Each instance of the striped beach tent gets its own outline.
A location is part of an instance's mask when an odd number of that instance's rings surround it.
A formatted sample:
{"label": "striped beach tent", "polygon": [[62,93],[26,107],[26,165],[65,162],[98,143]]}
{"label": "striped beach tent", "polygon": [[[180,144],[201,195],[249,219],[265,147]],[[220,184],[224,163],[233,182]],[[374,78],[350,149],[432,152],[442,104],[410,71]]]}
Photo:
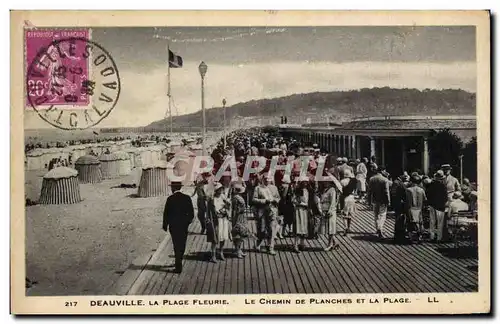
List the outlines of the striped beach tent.
{"label": "striped beach tent", "polygon": [[118,157],[118,161],[119,169],[118,171],[120,176],[129,175],[131,172],[131,168],[132,170],[130,158],[129,154],[123,151],[118,151],[113,153]]}
{"label": "striped beach tent", "polygon": [[85,155],[78,158],[75,162],[75,168],[78,172],[78,177],[81,183],[98,183],[102,181],[101,162],[95,157],[91,155]]}
{"label": "striped beach tent", "polygon": [[66,167],[57,167],[48,172],[43,178],[41,193],[39,201],[40,204],[73,204],[81,201],[80,191],[78,177],[78,172],[74,169]]}
{"label": "striped beach tent", "polygon": [[41,149],[34,149],[26,154],[27,168],[27,170],[41,170],[45,169],[44,151]]}
{"label": "striped beach tent", "polygon": [[144,197],[168,196],[168,183],[167,166],[167,162],[162,161],[152,165],[142,167],[142,172],[138,190],[138,197]]}
{"label": "striped beach tent", "polygon": [[108,154],[103,154],[99,156],[99,160],[101,163],[101,167],[102,175],[103,179],[109,179],[116,178],[120,177],[120,164],[121,158],[119,157],[114,153],[110,153]]}

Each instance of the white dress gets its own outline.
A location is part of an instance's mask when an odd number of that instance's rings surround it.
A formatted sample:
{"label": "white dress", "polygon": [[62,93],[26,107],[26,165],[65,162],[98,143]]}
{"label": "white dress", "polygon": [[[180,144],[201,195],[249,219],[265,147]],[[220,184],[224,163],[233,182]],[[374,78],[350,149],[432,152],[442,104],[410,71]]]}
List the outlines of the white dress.
{"label": "white dress", "polygon": [[221,211],[225,209],[227,213],[228,212],[225,201],[225,197],[222,195],[219,197],[213,197],[213,201],[218,224],[217,229],[217,237],[219,242],[231,239],[230,238],[229,234],[231,230],[230,227],[230,223],[227,214],[223,214]]}

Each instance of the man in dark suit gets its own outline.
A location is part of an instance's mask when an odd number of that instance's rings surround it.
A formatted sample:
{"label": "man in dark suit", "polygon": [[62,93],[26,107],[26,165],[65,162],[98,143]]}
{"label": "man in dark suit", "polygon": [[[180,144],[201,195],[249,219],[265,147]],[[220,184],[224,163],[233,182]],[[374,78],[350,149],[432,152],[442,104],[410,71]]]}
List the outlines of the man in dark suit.
{"label": "man in dark suit", "polygon": [[163,230],[169,230],[173,243],[175,258],[175,273],[182,273],[182,260],[185,250],[188,232],[188,228],[194,217],[194,212],[191,197],[181,192],[182,184],[179,182],[172,182],[171,186],[173,194],[168,197],[166,203],[163,216]]}

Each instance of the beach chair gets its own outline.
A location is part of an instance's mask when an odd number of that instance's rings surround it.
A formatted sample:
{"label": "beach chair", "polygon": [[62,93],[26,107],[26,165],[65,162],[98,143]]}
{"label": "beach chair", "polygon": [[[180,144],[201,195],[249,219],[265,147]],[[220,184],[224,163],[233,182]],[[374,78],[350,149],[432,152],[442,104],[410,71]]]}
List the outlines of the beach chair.
{"label": "beach chair", "polygon": [[460,242],[468,241],[471,246],[477,247],[477,242],[478,238],[477,233],[478,228],[477,227],[478,222],[476,213],[471,211],[460,211],[460,212],[452,214],[447,221],[448,229],[450,235],[455,248],[458,252],[460,248]]}

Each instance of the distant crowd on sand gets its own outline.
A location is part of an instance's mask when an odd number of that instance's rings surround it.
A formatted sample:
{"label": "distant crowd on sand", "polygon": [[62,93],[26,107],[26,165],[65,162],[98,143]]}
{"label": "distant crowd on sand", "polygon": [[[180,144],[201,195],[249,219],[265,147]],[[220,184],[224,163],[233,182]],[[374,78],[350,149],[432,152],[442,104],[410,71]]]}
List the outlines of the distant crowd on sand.
{"label": "distant crowd on sand", "polygon": [[[37,148],[62,148],[74,145],[108,142],[108,141],[117,142],[125,140],[131,140],[132,146],[137,147],[142,146],[143,141],[152,141],[158,143],[168,143],[172,140],[167,136],[161,136],[152,134],[150,135],[124,136],[95,136],[91,138],[83,138],[78,140],[56,141],[50,141],[40,140],[34,136],[34,138],[30,137],[27,140],[25,146],[25,154]],[[182,139],[181,142],[185,141],[185,139]]]}
{"label": "distant crowd on sand", "polygon": [[[451,216],[463,211],[477,212],[477,190],[466,178],[462,184],[452,174],[452,167],[445,163],[432,177],[424,175],[419,170],[407,171],[393,178],[382,165],[377,165],[375,157],[359,159],[340,157],[331,162],[327,151],[314,144],[310,147],[292,138],[285,139],[276,134],[268,133],[258,129],[233,132],[227,136],[226,146],[220,141],[212,153],[215,164],[213,171],[198,175],[195,186],[197,217],[201,225],[201,232],[211,244],[211,254],[210,261],[225,260],[223,249],[227,242],[232,241],[236,258],[242,258],[246,256],[241,247],[244,239],[255,238],[255,250],[275,255],[275,242],[285,236],[294,237],[293,249],[297,254],[304,250],[305,239],[318,239],[320,234],[326,234],[328,238],[324,251],[335,251],[339,246],[335,236],[340,234],[348,236],[356,219],[358,204],[367,204],[373,208],[373,233],[381,240],[387,236],[385,225],[388,211],[394,212],[395,224],[393,240],[397,243],[420,243],[424,238],[424,233],[428,233],[427,241],[444,242],[447,238],[447,221]],[[259,173],[251,175],[247,182],[241,178],[247,157],[256,155],[268,158],[267,166]],[[236,156],[239,178],[232,178],[230,172],[224,172],[219,180],[215,182],[215,176],[227,155]],[[291,175],[286,175],[282,169],[269,173],[270,158],[277,155],[279,164],[293,163]],[[327,180],[318,182],[313,176],[321,163],[326,163],[323,173]],[[301,156],[305,155],[312,156],[307,165],[307,175],[301,175]],[[250,230],[247,216],[250,210],[256,222],[256,234]],[[341,234],[337,229],[338,220],[343,220],[345,229]],[[172,221],[177,216],[164,214]],[[175,184],[176,192],[180,190],[180,184]],[[176,254],[184,254],[181,248]]]}

